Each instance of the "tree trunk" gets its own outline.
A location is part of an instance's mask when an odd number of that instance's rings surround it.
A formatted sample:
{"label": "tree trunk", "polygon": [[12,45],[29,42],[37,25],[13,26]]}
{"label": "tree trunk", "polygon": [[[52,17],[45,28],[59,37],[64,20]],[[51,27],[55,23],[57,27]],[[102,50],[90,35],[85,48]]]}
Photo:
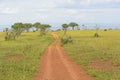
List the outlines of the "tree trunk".
{"label": "tree trunk", "polygon": [[74,30],[74,26],[72,26],[72,30]]}
{"label": "tree trunk", "polygon": [[67,29],[64,29],[64,37],[66,35],[67,31]]}

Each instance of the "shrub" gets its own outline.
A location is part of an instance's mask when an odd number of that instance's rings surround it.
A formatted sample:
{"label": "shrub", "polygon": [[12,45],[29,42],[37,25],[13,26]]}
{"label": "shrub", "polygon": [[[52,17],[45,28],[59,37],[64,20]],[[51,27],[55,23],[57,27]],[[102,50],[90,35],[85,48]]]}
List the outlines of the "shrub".
{"label": "shrub", "polygon": [[104,31],[107,31],[107,29],[104,29]]}
{"label": "shrub", "polygon": [[34,29],[33,32],[36,32]]}
{"label": "shrub", "polygon": [[96,33],[95,32],[94,37],[99,37],[99,35],[100,34]]}
{"label": "shrub", "polygon": [[62,44],[73,43],[73,40],[71,36],[66,36],[62,38],[61,39]]}

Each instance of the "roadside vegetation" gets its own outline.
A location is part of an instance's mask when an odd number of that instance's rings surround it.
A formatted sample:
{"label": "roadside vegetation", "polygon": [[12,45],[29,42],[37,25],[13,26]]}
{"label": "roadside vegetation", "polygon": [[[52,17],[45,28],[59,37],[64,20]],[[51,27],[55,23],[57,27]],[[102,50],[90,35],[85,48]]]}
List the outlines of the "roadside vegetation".
{"label": "roadside vegetation", "polygon": [[49,32],[46,32],[46,35],[41,37],[37,31],[35,32],[28,32],[28,30],[27,28],[27,32],[22,32],[20,36],[21,37],[19,37],[15,40],[13,40],[5,41],[4,38],[5,33],[1,32],[0,35],[0,80],[31,80],[38,68],[38,63],[40,59],[40,57],[49,44],[53,41],[53,39]]}
{"label": "roadside vegetation", "polygon": [[61,25],[62,27],[63,33],[64,33],[61,37],[62,46],[63,45],[68,43],[72,43],[73,41],[71,36],[67,34],[67,31],[70,26],[72,29],[73,30],[75,30],[75,27],[78,31],[80,29],[78,24],[74,22],[69,22],[71,23],[67,24],[66,23]]}
{"label": "roadside vegetation", "polygon": [[[73,43],[69,44],[67,44],[63,46],[65,50],[71,58],[85,70],[87,74],[88,74],[93,77],[97,80],[120,80],[120,30],[99,30],[100,37],[94,37],[94,34],[95,32],[98,33],[98,28],[95,29],[97,30],[71,30],[67,31],[67,34],[73,37]],[[59,36],[61,36],[62,38],[63,33],[62,31],[58,31]]]}

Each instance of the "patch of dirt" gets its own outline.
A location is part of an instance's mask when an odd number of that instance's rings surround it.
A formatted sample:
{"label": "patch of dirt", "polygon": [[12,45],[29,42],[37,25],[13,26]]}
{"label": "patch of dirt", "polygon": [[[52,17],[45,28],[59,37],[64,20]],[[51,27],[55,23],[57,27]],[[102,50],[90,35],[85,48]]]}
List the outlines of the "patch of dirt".
{"label": "patch of dirt", "polygon": [[39,68],[32,80],[94,80],[94,79],[90,77],[75,63],[71,60],[65,52],[63,48],[61,47],[59,43],[60,43],[60,42],[59,38],[55,32],[52,33],[52,34],[55,39],[55,42],[52,42],[55,44],[52,44],[48,47],[46,51],[41,58],[39,65]]}
{"label": "patch of dirt", "polygon": [[5,59],[8,60],[20,60],[21,58],[21,56],[19,55],[8,55],[10,56],[5,56]]}
{"label": "patch of dirt", "polygon": [[111,70],[111,69],[115,68],[115,67],[110,60],[104,61],[99,60],[101,59],[92,59],[94,60],[90,63],[90,67],[91,65],[92,67],[97,69],[101,71]]}

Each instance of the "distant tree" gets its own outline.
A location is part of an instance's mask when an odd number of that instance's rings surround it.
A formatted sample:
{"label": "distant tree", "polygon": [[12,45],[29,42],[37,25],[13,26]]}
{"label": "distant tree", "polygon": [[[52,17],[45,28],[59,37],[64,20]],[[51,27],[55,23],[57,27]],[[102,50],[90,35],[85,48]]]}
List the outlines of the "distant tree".
{"label": "distant tree", "polygon": [[41,23],[37,22],[32,25],[36,28],[36,31],[38,31],[41,25]]}
{"label": "distant tree", "polygon": [[83,24],[82,26],[84,30],[87,30],[87,26]]}
{"label": "distant tree", "polygon": [[67,28],[70,26],[67,24],[62,24],[62,27],[64,31],[64,35],[66,35],[67,31]]}
{"label": "distant tree", "polygon": [[107,31],[109,29],[104,29],[104,31]]}
{"label": "distant tree", "polygon": [[30,23],[24,23],[23,25],[26,31],[29,32],[29,30],[32,26],[32,24]]}
{"label": "distant tree", "polygon": [[99,26],[96,24],[95,28],[96,32],[94,35],[94,37],[99,37],[98,30],[99,30]]}
{"label": "distant tree", "polygon": [[16,23],[12,25],[11,28],[12,28],[11,35],[11,40],[13,38],[14,39],[19,36],[21,35],[22,31],[24,31],[24,27],[22,23]]}
{"label": "distant tree", "polygon": [[46,30],[51,27],[49,24],[42,24],[39,26],[40,30],[40,35],[45,35],[46,34]]}
{"label": "distant tree", "polygon": [[74,22],[69,23],[69,26],[73,28],[71,29],[74,30],[75,26],[78,26],[78,24]]}
{"label": "distant tree", "polygon": [[17,36],[18,38],[24,30],[24,27],[22,23],[16,23],[12,25],[11,28],[13,29],[9,30],[10,29],[6,28],[5,33],[6,31],[5,40],[15,40]]}
{"label": "distant tree", "polygon": [[5,40],[9,40],[10,39],[9,34],[9,32],[7,31],[9,31],[7,27],[5,30],[6,34],[5,35]]}
{"label": "distant tree", "polygon": [[49,24],[42,24],[38,22],[37,22],[32,25],[35,26],[36,30],[36,31],[40,30],[40,35],[45,35],[47,29],[51,27]]}
{"label": "distant tree", "polygon": [[[64,33],[63,38],[62,36],[61,41],[62,45],[69,43],[72,43],[73,41],[71,36],[66,35],[67,33],[67,28],[70,26],[67,24],[62,24],[62,26]],[[74,29],[73,28],[73,30],[74,30]]]}
{"label": "distant tree", "polygon": [[23,23],[14,23],[11,27],[16,30],[22,29],[23,27]]}

